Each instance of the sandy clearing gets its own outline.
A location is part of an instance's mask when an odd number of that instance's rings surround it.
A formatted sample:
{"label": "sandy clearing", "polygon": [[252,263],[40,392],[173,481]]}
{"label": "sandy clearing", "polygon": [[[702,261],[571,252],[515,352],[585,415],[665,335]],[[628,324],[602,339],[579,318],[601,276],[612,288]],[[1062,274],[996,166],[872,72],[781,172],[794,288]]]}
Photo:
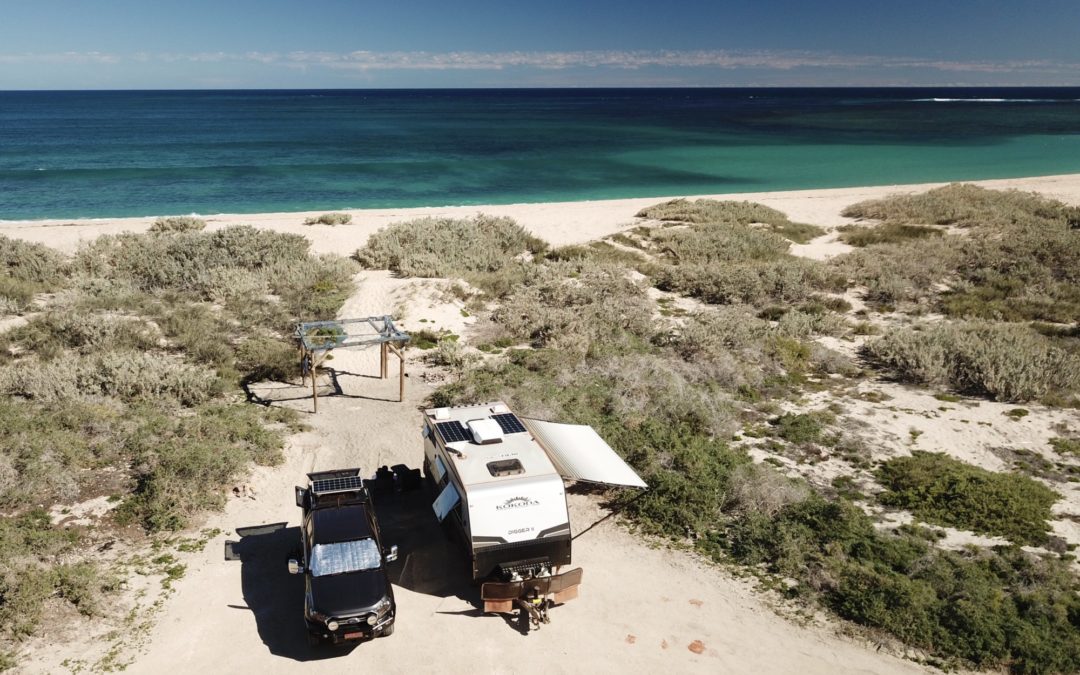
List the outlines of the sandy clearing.
{"label": "sandy clearing", "polygon": [[[305,471],[358,465],[372,468],[385,463],[418,464],[420,414],[417,407],[431,390],[411,377],[405,405],[384,400],[396,396],[394,380],[343,376],[342,395],[322,398],[319,414],[310,418],[313,429],[292,439],[284,467],[259,471],[251,482],[256,499],[237,499],[209,524],[228,530],[197,558],[155,626],[149,647],[128,669],[134,673],[230,671],[293,672],[337,672],[377,661],[389,672],[427,672],[435,662],[445,672],[726,672],[920,672],[920,667],[837,637],[826,627],[801,628],[778,616],[744,583],[681,552],[654,547],[609,520],[576,541],[574,559],[586,572],[581,598],[552,611],[553,623],[526,636],[500,616],[482,616],[475,608],[477,591],[467,584],[460,552],[448,543],[430,517],[422,494],[402,495],[379,504],[388,542],[400,544],[403,557],[395,571],[399,626],[394,636],[364,644],[351,651],[308,651],[300,619],[302,587],[285,573],[285,557],[295,540],[298,511],[292,503],[292,488]],[[287,521],[288,529],[242,541],[243,562],[222,560],[222,544],[238,527]],[[581,531],[604,514],[593,498],[576,494],[570,499],[574,531]],[[375,358],[355,351],[348,370],[375,373]],[[306,411],[310,400],[301,399],[285,403]]]}

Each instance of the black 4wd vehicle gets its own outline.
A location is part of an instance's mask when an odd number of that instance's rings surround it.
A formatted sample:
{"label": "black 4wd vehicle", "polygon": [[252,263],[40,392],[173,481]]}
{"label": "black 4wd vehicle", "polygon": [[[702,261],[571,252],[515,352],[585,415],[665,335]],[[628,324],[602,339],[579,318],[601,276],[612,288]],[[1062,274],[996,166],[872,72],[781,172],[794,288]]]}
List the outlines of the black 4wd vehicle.
{"label": "black 4wd vehicle", "polygon": [[345,469],[308,474],[308,488],[296,487],[296,504],[303,509],[300,559],[289,559],[289,573],[305,575],[305,591],[304,614],[310,643],[314,645],[324,641],[338,643],[379,636],[388,636],[393,633],[396,607],[385,565],[397,558],[397,546],[383,548],[372,500],[358,469]]}

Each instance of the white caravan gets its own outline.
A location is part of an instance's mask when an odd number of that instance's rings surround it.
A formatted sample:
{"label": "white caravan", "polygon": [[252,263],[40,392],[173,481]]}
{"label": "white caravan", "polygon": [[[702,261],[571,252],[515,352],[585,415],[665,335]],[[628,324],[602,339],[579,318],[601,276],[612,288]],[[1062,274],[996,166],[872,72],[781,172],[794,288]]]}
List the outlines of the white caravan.
{"label": "white caravan", "polygon": [[433,506],[436,517],[460,536],[470,557],[473,581],[483,582],[481,592],[487,612],[511,611],[515,604],[527,610],[534,624],[547,621],[547,608],[576,597],[582,569],[561,570],[571,563],[571,532],[563,479],[644,488],[646,483],[589,427],[518,418],[502,401],[469,406],[426,410],[423,431],[425,454],[422,470],[436,496]]}

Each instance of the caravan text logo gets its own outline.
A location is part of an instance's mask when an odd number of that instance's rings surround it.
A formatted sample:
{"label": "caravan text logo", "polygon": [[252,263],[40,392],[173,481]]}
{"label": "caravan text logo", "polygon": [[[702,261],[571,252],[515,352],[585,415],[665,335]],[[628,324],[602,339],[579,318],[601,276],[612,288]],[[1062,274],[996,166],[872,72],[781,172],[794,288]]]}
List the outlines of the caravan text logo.
{"label": "caravan text logo", "polygon": [[540,503],[527,497],[518,496],[509,499],[500,505],[496,505],[496,510],[502,510],[520,508],[537,505]]}

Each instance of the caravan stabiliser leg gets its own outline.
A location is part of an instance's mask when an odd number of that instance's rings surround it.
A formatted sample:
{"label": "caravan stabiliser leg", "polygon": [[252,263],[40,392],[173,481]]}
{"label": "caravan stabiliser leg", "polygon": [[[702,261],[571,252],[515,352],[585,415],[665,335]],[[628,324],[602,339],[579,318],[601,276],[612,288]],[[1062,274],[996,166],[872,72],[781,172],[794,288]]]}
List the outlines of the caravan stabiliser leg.
{"label": "caravan stabiliser leg", "polygon": [[530,622],[533,628],[539,629],[540,625],[550,623],[550,619],[548,613],[550,602],[544,598],[519,598],[515,601],[529,617]]}

